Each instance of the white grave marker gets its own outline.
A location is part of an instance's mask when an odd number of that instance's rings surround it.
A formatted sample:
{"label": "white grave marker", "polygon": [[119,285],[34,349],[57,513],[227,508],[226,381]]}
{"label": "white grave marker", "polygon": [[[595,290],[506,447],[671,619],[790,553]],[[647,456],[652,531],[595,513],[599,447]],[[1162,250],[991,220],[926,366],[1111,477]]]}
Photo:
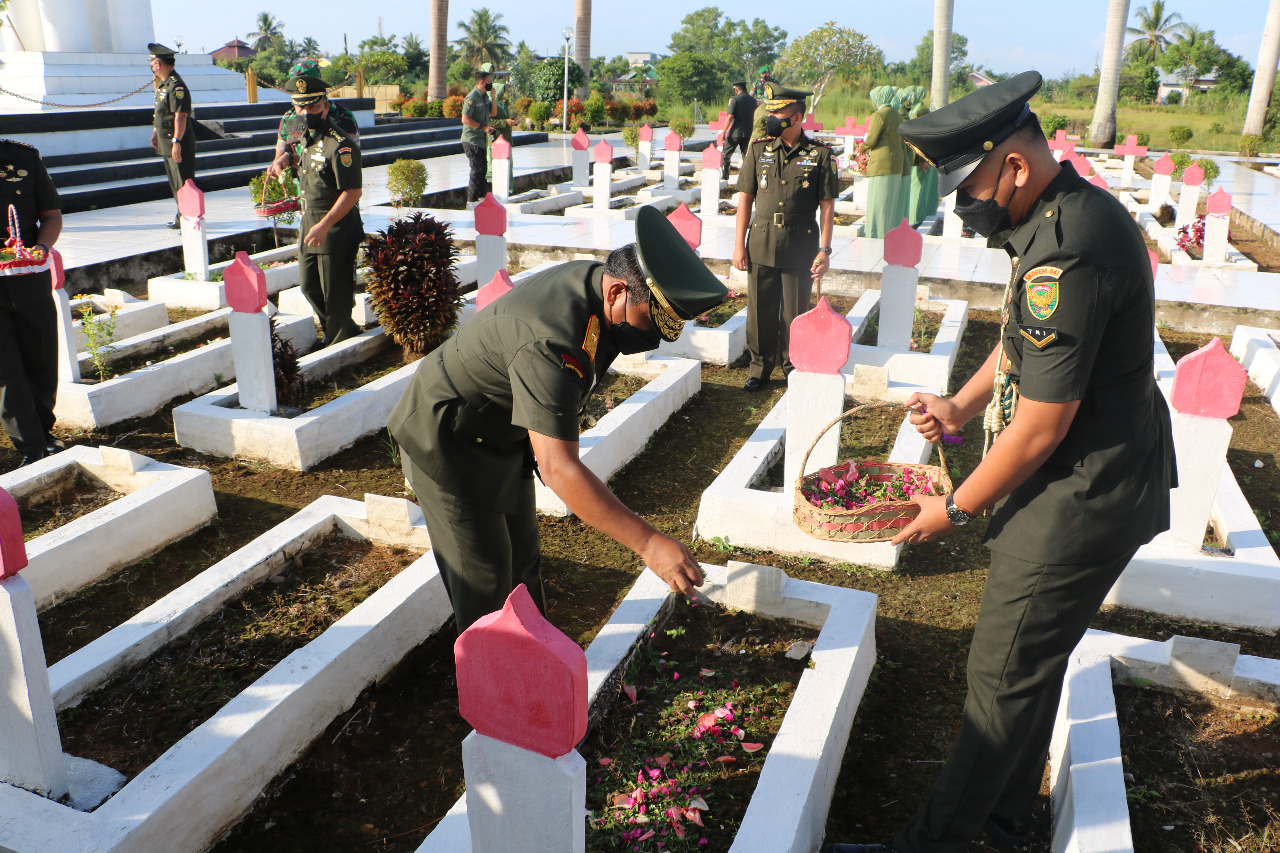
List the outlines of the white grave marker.
{"label": "white grave marker", "polygon": [[612,176],[613,148],[604,138],[593,148],[594,171],[593,177],[594,185],[593,208],[597,211],[606,211],[610,208]]}
{"label": "white grave marker", "polygon": [[683,141],[681,137],[673,131],[669,131],[665,137],[664,146],[664,156],[663,189],[676,190],[680,189],[680,183],[679,170]]}
{"label": "white grave marker", "polygon": [[590,143],[587,135],[580,126],[571,140],[572,156],[572,179],[571,186],[577,188],[587,187],[590,182]]}
{"label": "white grave marker", "polygon": [[786,437],[784,467],[784,487],[790,490],[800,476],[836,464],[840,429],[832,428],[823,435],[810,455],[805,471],[800,471],[805,455],[821,428],[839,416],[844,409],[845,381],[841,371],[848,359],[852,337],[852,327],[848,320],[832,309],[826,297],[820,295],[817,307],[794,318],[790,331],[790,356],[794,369],[788,378]]}
{"label": "white grave marker", "polygon": [[512,145],[500,136],[494,140],[492,145],[493,169],[492,193],[498,202],[504,204],[508,201],[512,193],[512,172],[510,165],[512,154]]}
{"label": "white grave marker", "polygon": [[722,151],[713,145],[708,147],[702,152],[701,165],[701,197],[700,211],[703,217],[719,216],[721,169],[724,161]]}
{"label": "white grave marker", "polygon": [[54,297],[59,329],[58,340],[58,367],[59,381],[78,384],[81,380],[75,331],[73,325],[75,318],[70,305],[70,299],[65,289],[65,275],[62,256],[56,248],[51,250],[50,269]]}
{"label": "white grave marker", "polygon": [[491,280],[498,271],[506,269],[508,265],[508,253],[506,236],[507,218],[505,208],[494,199],[490,192],[473,209],[476,234],[475,243],[477,264],[476,277],[477,282],[485,282]]}
{"label": "white grave marker", "polygon": [[639,129],[638,136],[639,141],[637,147],[638,161],[637,165],[639,170],[646,171],[652,168],[653,150],[653,129],[647,122]]}
{"label": "white grave marker", "polygon": [[882,348],[909,350],[914,320],[916,293],[919,276],[917,267],[922,255],[923,237],[905,220],[887,234],[884,241],[884,255],[886,266],[882,275],[878,345]]}
{"label": "white grave marker", "polygon": [[198,281],[208,281],[209,266],[206,228],[204,219],[205,209],[204,193],[189,178],[177,193],[177,200],[180,217],[180,227],[183,250],[185,270],[193,275]]}
{"label": "white grave marker", "polygon": [[1229,217],[1231,210],[1231,195],[1221,186],[1217,191],[1209,195],[1206,206],[1207,210],[1204,235],[1203,252],[1203,260],[1207,262],[1220,263],[1227,261],[1229,230]]}
{"label": "white grave marker", "polygon": [[276,410],[277,404],[270,324],[270,319],[264,309],[268,303],[265,272],[242,250],[224,271],[224,284],[227,303],[232,310],[229,321],[240,408],[269,415]]}
{"label": "white grave marker", "polygon": [[1178,201],[1175,228],[1179,229],[1194,222],[1196,218],[1199,200],[1204,177],[1204,170],[1198,165],[1193,163],[1184,170],[1182,189]]}
{"label": "white grave marker", "polygon": [[1162,206],[1170,202],[1171,197],[1172,176],[1177,166],[1167,152],[1153,164],[1153,173],[1147,206],[1147,210],[1152,213],[1157,213]]}

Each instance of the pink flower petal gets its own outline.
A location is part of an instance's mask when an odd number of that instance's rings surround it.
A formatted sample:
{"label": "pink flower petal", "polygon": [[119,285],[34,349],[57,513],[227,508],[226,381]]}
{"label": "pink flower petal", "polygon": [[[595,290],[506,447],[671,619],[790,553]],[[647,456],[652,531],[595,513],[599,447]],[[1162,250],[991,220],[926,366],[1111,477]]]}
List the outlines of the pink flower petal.
{"label": "pink flower petal", "polygon": [[602,766],[610,766],[612,763],[612,759],[607,757],[601,759],[597,762]]}
{"label": "pink flower petal", "polygon": [[671,753],[664,753],[663,755],[659,756],[654,759],[655,763],[660,767],[664,767],[671,763]]}
{"label": "pink flower petal", "polygon": [[730,712],[725,708],[717,708],[714,712],[715,716],[719,718],[724,718],[729,715]]}
{"label": "pink flower petal", "polygon": [[629,699],[634,704],[637,700],[637,688],[633,685],[624,685],[622,689]]}
{"label": "pink flower petal", "polygon": [[683,827],[680,823],[677,822],[673,824],[673,830],[677,838],[683,839],[685,836],[685,831]]}
{"label": "pink flower petal", "polygon": [[715,712],[708,712],[703,714],[698,718],[697,725],[701,727],[708,727],[713,726],[717,723],[719,718]]}
{"label": "pink flower petal", "polygon": [[696,810],[701,810],[705,811],[710,809],[709,808],[703,797],[699,796],[690,800],[688,808]]}
{"label": "pink flower petal", "polygon": [[751,753],[758,751],[763,748],[763,744],[759,743],[742,743],[741,745],[744,751]]}
{"label": "pink flower petal", "polygon": [[715,675],[715,671],[707,668],[700,669],[700,675],[704,677],[709,677]]}
{"label": "pink flower petal", "polygon": [[695,700],[689,700],[686,705],[692,710],[696,708],[699,703]]}
{"label": "pink flower petal", "polygon": [[644,834],[637,839],[639,841],[644,841],[649,839],[653,837],[657,833],[653,830],[649,830]]}
{"label": "pink flower petal", "polygon": [[700,827],[705,827],[702,820],[700,811],[695,808],[687,808],[684,813],[686,818]]}
{"label": "pink flower petal", "polygon": [[731,756],[725,755],[719,757],[715,759],[716,762],[725,764],[732,763],[736,763],[736,758]]}

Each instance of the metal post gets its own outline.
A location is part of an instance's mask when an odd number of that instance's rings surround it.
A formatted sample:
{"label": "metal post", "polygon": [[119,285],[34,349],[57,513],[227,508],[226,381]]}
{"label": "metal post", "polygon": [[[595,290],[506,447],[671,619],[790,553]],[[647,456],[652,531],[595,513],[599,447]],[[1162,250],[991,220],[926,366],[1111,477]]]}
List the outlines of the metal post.
{"label": "metal post", "polygon": [[568,91],[568,70],[570,41],[573,34],[572,28],[566,27],[561,31],[565,41],[564,76],[563,92],[562,131],[567,133]]}

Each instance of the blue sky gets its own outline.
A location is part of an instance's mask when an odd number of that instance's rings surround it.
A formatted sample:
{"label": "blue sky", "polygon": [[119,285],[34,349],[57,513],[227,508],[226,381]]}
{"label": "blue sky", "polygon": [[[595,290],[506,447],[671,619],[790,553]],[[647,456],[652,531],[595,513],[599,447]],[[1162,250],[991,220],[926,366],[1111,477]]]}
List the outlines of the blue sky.
{"label": "blue sky", "polygon": [[[954,28],[969,38],[970,60],[1007,73],[1035,68],[1051,78],[1071,71],[1090,72],[1102,46],[1108,0],[1070,0],[1066,3],[1032,0],[954,0]],[[152,2],[158,40],[171,44],[180,35],[188,52],[209,51],[237,36],[242,38],[251,30],[258,11],[270,11],[285,22],[285,35],[296,40],[312,35],[325,51],[341,52],[344,32],[353,51],[359,41],[377,32],[379,15],[386,35],[414,33],[425,41],[429,31],[429,6],[425,0],[383,0],[369,4],[327,1],[285,5],[259,0],[221,0],[212,3]],[[736,18],[761,17],[795,37],[832,18],[842,25],[857,28],[882,48],[888,61],[907,60],[933,20],[933,0],[899,0],[893,3],[811,3],[797,7],[760,0],[737,0],[717,4]],[[596,0],[593,9],[592,55],[612,56],[628,51],[665,52],[670,36],[686,13],[702,4],[686,0],[645,0],[642,20],[634,15],[642,3]],[[525,39],[536,52],[562,51],[561,29],[572,22],[574,0],[466,2],[454,0],[450,3],[451,39],[459,35],[455,25],[482,4],[503,15],[514,42]],[[1215,31],[1219,42],[1255,64],[1268,4],[1267,0],[1168,0],[1168,10],[1181,13],[1184,20]],[[1147,0],[1130,0],[1130,23],[1135,13]],[[787,8],[794,16],[783,20],[778,9]]]}

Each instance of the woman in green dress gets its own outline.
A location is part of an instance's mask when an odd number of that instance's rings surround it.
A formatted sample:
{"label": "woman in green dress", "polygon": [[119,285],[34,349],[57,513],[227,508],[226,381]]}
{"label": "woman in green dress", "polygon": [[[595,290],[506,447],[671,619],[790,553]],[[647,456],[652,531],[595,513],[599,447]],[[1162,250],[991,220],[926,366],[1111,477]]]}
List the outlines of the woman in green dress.
{"label": "woman in green dress", "polygon": [[[510,144],[513,140],[513,133],[512,128],[517,120],[510,117],[505,93],[506,83],[496,83],[493,89],[493,93],[496,106],[496,114],[490,118],[490,124],[494,127],[496,132],[493,138],[502,137]],[[492,186],[494,160],[492,150],[492,138],[487,149],[487,164],[486,181]],[[508,173],[508,191],[514,191],[514,180],[513,157],[509,157],[506,162]]]}
{"label": "woman in green dress", "polygon": [[[895,219],[895,227],[906,219],[910,223],[914,205],[912,191],[912,175],[914,171],[915,153],[904,140],[902,143],[903,157],[901,177],[902,181],[898,199],[898,213]],[[910,86],[897,89],[891,103],[903,122],[907,121],[914,102],[914,97]]]}
{"label": "woman in green dress", "polygon": [[902,181],[903,143],[897,131],[902,119],[890,104],[893,98],[894,88],[890,86],[882,86],[871,89],[870,96],[876,111],[869,117],[866,138],[857,147],[858,151],[868,154],[867,176],[868,188],[863,236],[881,239],[902,220],[893,221],[899,210],[898,196]]}
{"label": "woman in green dress", "polygon": [[[912,157],[915,167],[912,171],[912,210],[909,217],[914,225],[918,225],[925,220],[936,215],[939,206],[938,179],[937,170],[913,152]],[[910,113],[910,119],[919,118],[930,111],[924,102],[928,91],[922,86],[912,87],[914,105]]]}

